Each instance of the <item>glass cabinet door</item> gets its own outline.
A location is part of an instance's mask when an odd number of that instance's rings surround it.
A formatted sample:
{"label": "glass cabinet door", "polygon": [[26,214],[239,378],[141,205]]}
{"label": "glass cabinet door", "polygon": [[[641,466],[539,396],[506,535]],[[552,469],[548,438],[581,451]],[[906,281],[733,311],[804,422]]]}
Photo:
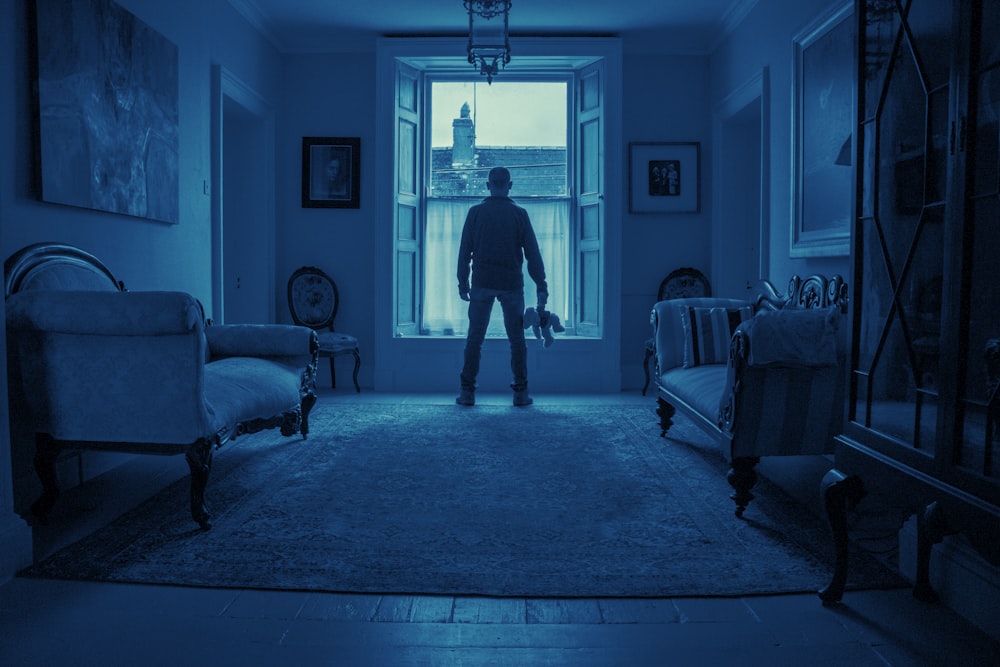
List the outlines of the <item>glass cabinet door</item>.
{"label": "glass cabinet door", "polygon": [[978,34],[972,42],[979,45],[970,62],[970,137],[968,153],[969,199],[964,233],[967,249],[962,293],[966,295],[962,320],[969,324],[962,331],[961,352],[965,357],[966,374],[960,381],[958,414],[961,433],[954,462],[969,473],[991,481],[995,490],[1000,473],[993,456],[996,439],[1000,436],[996,423],[1000,413],[998,386],[1000,382],[1000,280],[997,272],[1000,249],[1000,3],[990,1],[973,10],[971,24]]}
{"label": "glass cabinet door", "polygon": [[952,49],[948,42],[953,18],[950,4],[934,0],[913,0],[904,15],[897,13],[897,2],[860,2],[866,39],[861,72],[864,79],[860,92],[862,159],[860,212],[855,239],[857,300],[854,371],[852,375],[852,420],[906,448],[933,456],[939,439],[940,362],[945,228],[948,211],[948,162],[952,97]]}

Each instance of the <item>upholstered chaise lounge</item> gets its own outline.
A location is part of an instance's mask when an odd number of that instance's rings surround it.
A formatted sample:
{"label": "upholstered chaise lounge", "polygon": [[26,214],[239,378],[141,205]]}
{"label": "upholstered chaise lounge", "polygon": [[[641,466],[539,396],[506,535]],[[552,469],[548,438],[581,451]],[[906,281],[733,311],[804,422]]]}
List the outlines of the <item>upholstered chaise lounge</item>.
{"label": "upholstered chaise lounge", "polygon": [[200,302],[184,292],[127,292],[100,260],[76,247],[49,243],[30,246],[13,255],[5,264],[9,384],[12,420],[22,421],[17,430],[34,435],[34,464],[43,492],[31,508],[34,515],[44,521],[59,494],[56,463],[63,450],[95,450],[158,454],[184,454],[191,471],[191,509],[194,520],[207,529],[211,518],[203,500],[215,449],[240,435],[278,426],[283,435],[308,434],[308,413],[315,402],[316,334],[306,327],[287,325],[207,325]]}
{"label": "upholstered chaise lounge", "polygon": [[792,277],[787,293],[781,296],[769,281],[761,281],[756,297],[750,301],[716,298],[689,298],[666,300],[655,304],[651,314],[655,345],[657,400],[662,436],[670,429],[678,410],[718,442],[731,467],[728,477],[738,517],[754,497],[751,491],[757,477],[754,469],[762,456],[831,453],[843,417],[845,339],[839,324],[846,309],[847,289],[842,277],[812,276],[804,280]]}

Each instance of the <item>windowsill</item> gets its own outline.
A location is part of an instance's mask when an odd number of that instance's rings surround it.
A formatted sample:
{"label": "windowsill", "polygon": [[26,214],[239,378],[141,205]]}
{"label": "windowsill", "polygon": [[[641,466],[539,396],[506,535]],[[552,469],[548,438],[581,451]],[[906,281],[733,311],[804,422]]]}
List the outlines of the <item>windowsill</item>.
{"label": "windowsill", "polygon": [[[396,335],[394,340],[419,341],[456,341],[464,343],[466,339],[466,335],[444,335],[437,334],[433,335]],[[554,343],[558,343],[562,341],[571,342],[586,341],[601,342],[603,339],[599,337],[556,334],[554,336]],[[488,335],[483,344],[490,344],[491,341],[507,342],[507,338],[505,335],[491,336]],[[528,332],[526,339],[529,345],[538,340]]]}

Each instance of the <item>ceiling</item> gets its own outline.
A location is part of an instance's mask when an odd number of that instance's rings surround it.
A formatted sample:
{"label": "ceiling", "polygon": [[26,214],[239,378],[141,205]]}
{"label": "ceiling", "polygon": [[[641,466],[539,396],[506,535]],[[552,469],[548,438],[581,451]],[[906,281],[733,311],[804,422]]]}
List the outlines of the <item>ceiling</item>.
{"label": "ceiling", "polygon": [[[627,38],[626,47],[642,49],[644,45],[656,45],[658,51],[708,53],[721,37],[741,20],[758,0],[513,0],[509,20],[511,36],[615,35]],[[290,53],[372,50],[375,37],[385,35],[465,36],[468,31],[468,15],[461,0],[229,0],[230,4],[267,37],[280,51]]]}

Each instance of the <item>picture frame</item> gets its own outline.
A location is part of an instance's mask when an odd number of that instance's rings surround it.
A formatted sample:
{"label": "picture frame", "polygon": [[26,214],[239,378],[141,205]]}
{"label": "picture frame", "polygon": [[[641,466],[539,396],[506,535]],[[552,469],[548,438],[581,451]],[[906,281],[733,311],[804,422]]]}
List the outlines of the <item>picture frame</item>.
{"label": "picture frame", "polygon": [[700,209],[700,142],[631,142],[629,146],[629,213],[698,213]]}
{"label": "picture frame", "polygon": [[302,137],[302,182],[301,205],[305,208],[360,208],[360,137]]}
{"label": "picture frame", "polygon": [[[179,224],[181,219],[180,188],[179,54],[177,44],[112,0],[73,3],[62,0],[38,0],[34,3],[35,19],[36,106],[35,111],[38,198],[43,202],[88,209],[170,224]],[[126,100],[128,113],[121,111]]]}
{"label": "picture frame", "polygon": [[855,26],[850,18],[853,14],[853,3],[847,1],[819,18],[793,37],[792,200],[790,257],[845,256],[850,255],[850,234],[852,218],[852,196],[854,180],[853,137],[855,100],[854,77]]}

